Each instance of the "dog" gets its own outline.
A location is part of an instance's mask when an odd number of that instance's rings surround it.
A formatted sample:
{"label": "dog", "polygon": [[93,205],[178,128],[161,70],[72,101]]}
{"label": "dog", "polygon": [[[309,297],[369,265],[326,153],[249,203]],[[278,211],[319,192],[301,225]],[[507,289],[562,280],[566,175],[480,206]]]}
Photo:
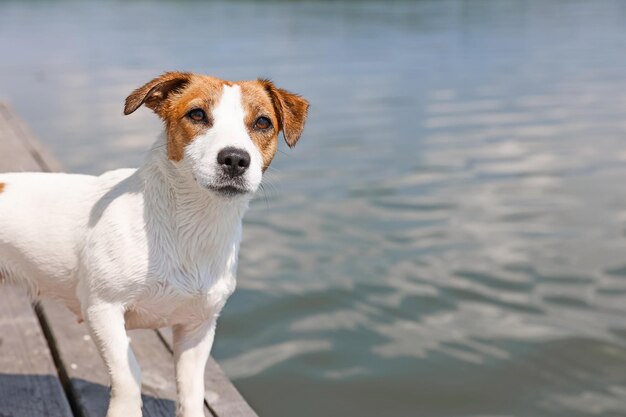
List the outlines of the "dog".
{"label": "dog", "polygon": [[167,72],[135,90],[125,100],[124,114],[129,115],[143,105],[155,112],[164,122],[164,130],[139,168],[109,171],[99,176],[58,173],[0,173],[0,279],[24,286],[33,297],[50,297],[60,300],[86,324],[110,375],[111,395],[107,417],[141,417],[141,375],[126,333],[127,329],[172,327],[178,398],[177,414],[182,417],[202,417],[204,404],[204,372],[214,338],[217,317],[235,288],[237,263],[242,230],[242,218],[276,152],[281,130],[288,146],[293,147],[300,137],[306,121],[309,103],[301,96],[276,87],[271,81],[265,79],[231,82],[204,75],[181,72]]}

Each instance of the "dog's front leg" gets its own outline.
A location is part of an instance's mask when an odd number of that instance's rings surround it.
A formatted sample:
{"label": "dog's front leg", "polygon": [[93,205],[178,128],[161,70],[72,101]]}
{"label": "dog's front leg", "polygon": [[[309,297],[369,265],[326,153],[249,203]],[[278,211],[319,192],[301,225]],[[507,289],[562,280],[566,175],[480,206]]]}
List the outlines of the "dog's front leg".
{"label": "dog's front leg", "polygon": [[141,417],[142,413],[141,386],[141,372],[131,348],[125,327],[124,310],[121,306],[100,302],[86,307],[83,312],[85,321],[101,355],[104,361],[111,379],[111,397],[106,417]]}
{"label": "dog's front leg", "polygon": [[176,367],[176,375],[178,395],[178,417],[204,417],[204,375],[206,364],[210,354],[215,332],[215,320],[196,326],[189,326],[179,325],[173,327],[174,341],[174,352]]}

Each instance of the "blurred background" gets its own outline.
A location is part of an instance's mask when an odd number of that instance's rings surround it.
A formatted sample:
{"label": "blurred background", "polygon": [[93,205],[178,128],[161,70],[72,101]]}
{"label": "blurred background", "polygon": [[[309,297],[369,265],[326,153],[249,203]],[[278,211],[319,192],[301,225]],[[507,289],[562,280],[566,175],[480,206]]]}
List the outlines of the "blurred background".
{"label": "blurred background", "polygon": [[166,70],[198,71],[229,79],[272,78],[276,84],[304,95],[312,104],[308,125],[296,149],[290,150],[283,144],[245,221],[238,287],[219,323],[214,355],[261,417],[356,416],[619,416],[626,411],[626,3],[622,1],[480,0],[354,1],[185,2],[181,1],[0,1],[0,96],[11,101],[44,144],[72,171],[91,173],[140,164],[161,126],[156,117],[145,109],[123,118],[122,101],[133,89]]}

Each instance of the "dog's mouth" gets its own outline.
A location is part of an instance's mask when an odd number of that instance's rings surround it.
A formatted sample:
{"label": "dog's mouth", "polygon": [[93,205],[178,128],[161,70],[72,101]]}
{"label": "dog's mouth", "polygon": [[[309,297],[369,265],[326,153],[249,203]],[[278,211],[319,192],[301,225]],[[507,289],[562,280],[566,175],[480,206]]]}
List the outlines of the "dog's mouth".
{"label": "dog's mouth", "polygon": [[228,185],[211,185],[207,186],[208,189],[220,195],[228,197],[232,197],[246,194],[250,191],[246,188],[239,186],[230,184]]}
{"label": "dog's mouth", "polygon": [[212,178],[207,181],[203,181],[194,175],[195,181],[202,187],[221,197],[233,197],[242,196],[253,193],[254,189],[250,187],[250,186],[244,177],[230,177],[223,175]]}

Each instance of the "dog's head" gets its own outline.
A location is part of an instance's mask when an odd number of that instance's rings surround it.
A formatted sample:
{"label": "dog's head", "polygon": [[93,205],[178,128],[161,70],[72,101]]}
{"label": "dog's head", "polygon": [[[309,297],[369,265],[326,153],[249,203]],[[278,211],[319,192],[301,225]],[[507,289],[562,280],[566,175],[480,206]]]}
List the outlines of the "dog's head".
{"label": "dog's head", "polygon": [[132,92],[126,99],[124,114],[132,113],[143,104],[153,110],[165,123],[167,138],[167,156],[179,168],[188,170],[199,185],[221,196],[229,197],[246,195],[255,192],[261,181],[263,172],[268,168],[277,150],[278,133],[282,131],[288,146],[293,147],[300,137],[307,116],[308,102],[300,96],[276,87],[269,80],[260,80],[231,82],[204,75],[178,72],[168,72]]}

